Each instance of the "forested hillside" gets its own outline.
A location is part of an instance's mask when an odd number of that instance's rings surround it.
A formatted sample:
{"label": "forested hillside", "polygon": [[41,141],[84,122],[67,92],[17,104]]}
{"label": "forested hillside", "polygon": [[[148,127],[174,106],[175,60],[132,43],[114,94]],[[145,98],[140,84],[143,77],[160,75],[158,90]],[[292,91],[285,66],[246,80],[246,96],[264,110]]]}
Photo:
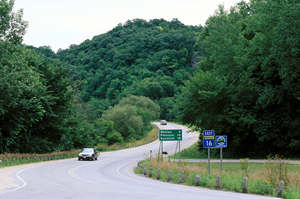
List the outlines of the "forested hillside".
{"label": "forested hillside", "polygon": [[174,106],[174,95],[179,93],[184,81],[188,79],[193,70],[192,64],[197,55],[195,48],[196,35],[200,33],[202,28],[198,27],[186,26],[175,19],[170,22],[160,19],[155,19],[148,22],[141,19],[136,19],[119,25],[112,30],[104,34],[96,36],[91,40],[87,40],[79,45],[72,45],[68,50],[61,50],[56,54],[61,60],[73,66],[71,75],[74,86],[80,91],[79,100],[89,104],[97,109],[97,115],[101,116],[102,112],[110,106],[115,104],[122,98],[130,94],[149,97],[160,105],[161,109],[161,118],[168,119],[174,119],[175,115],[172,111]]}

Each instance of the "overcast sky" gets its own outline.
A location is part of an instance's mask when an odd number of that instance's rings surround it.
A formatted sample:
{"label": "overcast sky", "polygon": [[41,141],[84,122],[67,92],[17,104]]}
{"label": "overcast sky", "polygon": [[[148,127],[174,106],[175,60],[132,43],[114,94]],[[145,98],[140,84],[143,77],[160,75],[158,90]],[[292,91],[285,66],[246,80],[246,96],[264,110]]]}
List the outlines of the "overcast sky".
{"label": "overcast sky", "polygon": [[148,20],[156,18],[162,18],[168,20],[176,18],[186,25],[204,25],[206,20],[209,16],[213,15],[219,4],[223,4],[227,10],[228,8],[241,0],[15,0],[15,11],[23,7],[24,13],[23,19],[29,22],[29,26],[26,34],[24,38],[24,43],[30,45],[37,46],[49,46],[55,51],[60,48],[64,49],[69,47],[72,44],[78,44],[97,35],[107,32],[116,26],[120,23],[124,23],[128,20],[138,18]]}

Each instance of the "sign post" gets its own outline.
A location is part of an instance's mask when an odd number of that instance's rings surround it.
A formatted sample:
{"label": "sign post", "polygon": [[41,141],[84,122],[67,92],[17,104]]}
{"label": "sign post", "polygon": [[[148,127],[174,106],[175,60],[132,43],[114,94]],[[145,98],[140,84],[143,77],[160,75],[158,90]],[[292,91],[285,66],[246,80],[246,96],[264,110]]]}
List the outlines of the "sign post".
{"label": "sign post", "polygon": [[216,148],[220,148],[220,171],[222,175],[222,166],[223,158],[222,149],[227,147],[227,136],[225,135],[221,136],[216,136]]}
{"label": "sign post", "polygon": [[160,130],[159,133],[159,140],[162,141],[181,141],[182,139],[182,129],[172,129],[168,130]]}
{"label": "sign post", "polygon": [[214,137],[215,135],[214,130],[204,130],[203,133],[203,146],[204,148],[208,148],[208,174],[210,174],[210,148],[214,148],[215,146],[215,141]]}
{"label": "sign post", "polygon": [[177,141],[176,146],[174,159],[175,159],[177,150],[179,147],[179,161],[180,159],[180,143],[182,140],[182,129],[172,129],[166,130],[164,129],[159,131],[159,139],[161,143],[160,145],[159,152],[159,153],[163,153],[163,141]]}

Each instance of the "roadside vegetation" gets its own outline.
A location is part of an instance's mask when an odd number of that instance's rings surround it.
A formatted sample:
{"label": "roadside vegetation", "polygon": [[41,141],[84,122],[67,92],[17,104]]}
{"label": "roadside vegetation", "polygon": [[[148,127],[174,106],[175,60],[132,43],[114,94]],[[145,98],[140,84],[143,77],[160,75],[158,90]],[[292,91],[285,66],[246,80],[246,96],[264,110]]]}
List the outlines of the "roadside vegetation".
{"label": "roadside vegetation", "polygon": [[105,144],[101,144],[101,143],[97,145],[96,149],[99,151],[113,151],[118,150],[135,147],[141,146],[152,142],[158,139],[158,133],[159,129],[156,126],[152,125],[152,129],[146,136],[141,139],[134,141],[126,143],[120,144],[122,143],[118,143],[111,145]]}
{"label": "roadside vegetation", "polygon": [[71,151],[55,152],[50,153],[40,154],[36,154],[32,153],[28,154],[27,153],[17,154],[12,153],[0,154],[0,168],[3,167],[13,166],[23,164],[38,162],[54,160],[64,159],[77,157],[79,150],[75,150]]}
{"label": "roadside vegetation", "polygon": [[[285,181],[285,187],[283,193],[283,197],[286,199],[298,199],[300,196],[300,165],[286,163],[277,157],[274,158],[281,163],[273,163],[274,157],[270,158],[263,163],[250,163],[246,160],[241,160],[240,163],[223,163],[223,169],[221,174],[219,163],[211,163],[211,174],[209,175],[207,171],[207,163],[171,162],[167,160],[159,161],[155,158],[149,159],[139,164],[143,167],[146,168],[147,176],[149,176],[149,168],[152,168],[152,178],[157,179],[159,174],[157,172],[160,168],[160,180],[164,181],[168,181],[168,173],[171,172],[170,182],[175,183],[180,183],[180,174],[182,170],[184,173],[182,184],[196,186],[196,175],[200,175],[198,186],[211,188],[213,189],[217,189],[216,179],[219,175],[221,180],[219,189],[237,192],[243,192],[242,182],[244,177],[248,177],[248,193],[277,196],[278,186],[281,180]],[[137,167],[135,171],[140,174],[144,174],[144,170],[139,167]]]}
{"label": "roadside vegetation", "polygon": [[203,51],[203,55],[197,67],[197,71],[193,75],[186,83],[177,101],[180,118],[183,123],[195,126],[204,129],[214,129],[217,135],[228,135],[229,147],[226,151],[233,157],[257,157],[264,158],[269,154],[280,154],[286,157],[299,157],[300,151],[300,139],[299,135],[300,123],[300,91],[300,61],[299,57],[300,45],[300,4],[293,0],[284,0],[272,1],[254,0],[248,2],[242,1],[227,11],[221,6],[206,22],[205,26],[198,39],[198,45]]}
{"label": "roadside vegetation", "polygon": [[[199,142],[196,143],[189,147],[185,149],[180,152],[180,157],[183,159],[192,159],[207,158],[207,153],[203,150],[200,151],[199,148]],[[178,157],[179,154],[177,153],[175,154],[170,156],[170,158],[173,158],[174,156]],[[211,157],[213,158],[214,157],[214,153],[211,153]]]}

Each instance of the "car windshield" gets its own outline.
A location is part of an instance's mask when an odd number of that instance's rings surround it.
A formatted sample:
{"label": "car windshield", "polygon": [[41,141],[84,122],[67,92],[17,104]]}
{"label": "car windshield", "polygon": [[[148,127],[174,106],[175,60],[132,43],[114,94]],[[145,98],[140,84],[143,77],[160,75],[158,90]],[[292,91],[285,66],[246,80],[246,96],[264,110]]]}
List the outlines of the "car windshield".
{"label": "car windshield", "polygon": [[83,153],[93,153],[93,149],[85,148],[80,152]]}

